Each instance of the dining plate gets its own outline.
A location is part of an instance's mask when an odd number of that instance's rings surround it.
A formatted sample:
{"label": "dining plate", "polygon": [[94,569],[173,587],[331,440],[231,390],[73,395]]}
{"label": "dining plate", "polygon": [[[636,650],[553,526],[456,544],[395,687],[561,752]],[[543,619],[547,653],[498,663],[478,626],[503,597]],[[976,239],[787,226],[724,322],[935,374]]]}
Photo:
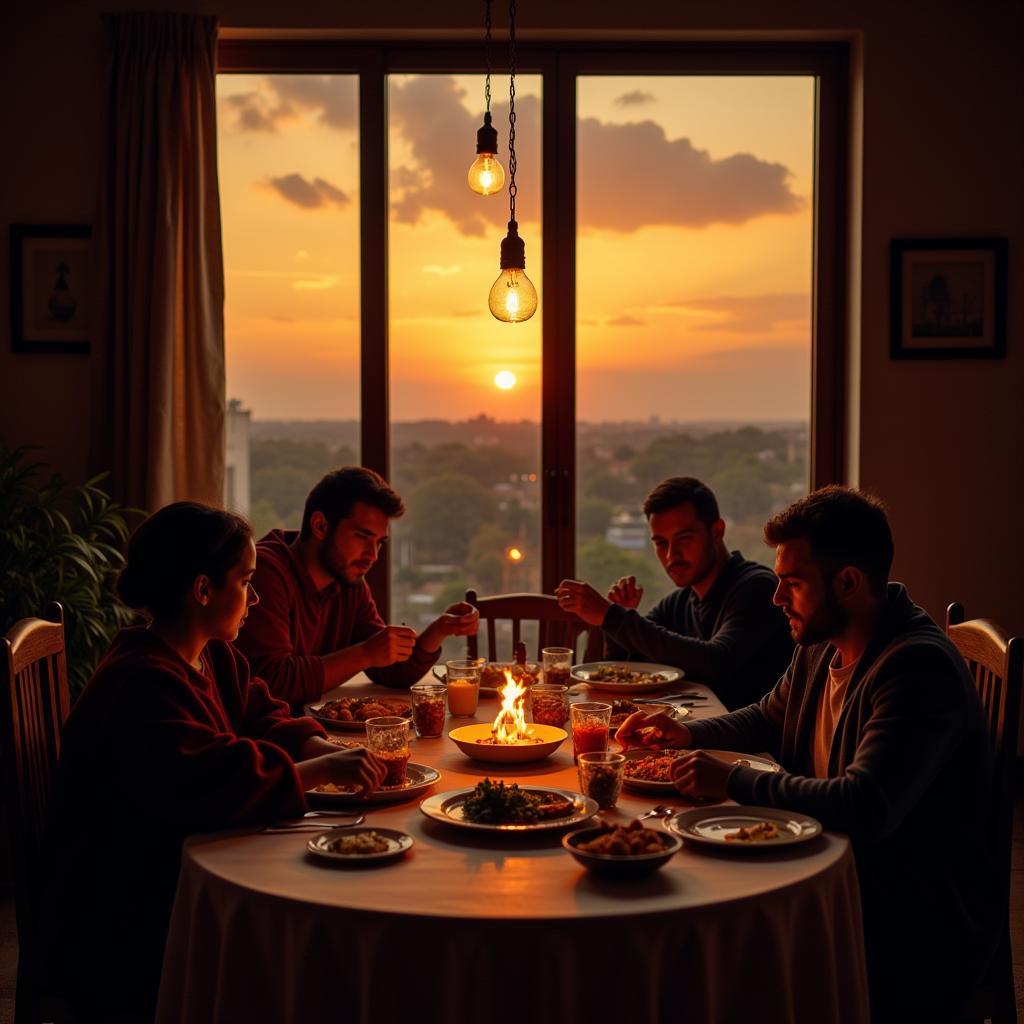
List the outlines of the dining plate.
{"label": "dining plate", "polygon": [[[652,715],[661,713],[680,721],[691,713],[687,707],[681,707],[668,703],[662,703],[647,701],[643,703],[635,705],[636,709],[647,715]],[[611,722],[611,734],[613,738],[618,728],[633,711],[617,715],[613,704],[613,712]]]}
{"label": "dining plate", "polygon": [[563,817],[527,824],[490,824],[473,822],[464,818],[463,807],[466,801],[474,793],[474,787],[444,792],[428,797],[420,803],[421,812],[429,818],[461,828],[489,832],[516,833],[557,830],[589,820],[596,814],[599,808],[596,801],[579,793],[550,787],[532,786],[519,786],[525,792],[543,794],[552,793],[571,801],[573,805],[572,813]]}
{"label": "dining plate", "polygon": [[[518,674],[523,669],[514,662],[488,662],[480,658],[481,668],[480,697],[499,697],[500,689],[504,685],[503,670],[507,668]],[[529,686],[540,680],[542,676],[540,667],[537,663],[527,662],[525,668],[525,674],[530,680]],[[441,682],[447,683],[447,670],[445,666],[434,666],[431,673]]]}
{"label": "dining plate", "polygon": [[[326,728],[346,732],[352,732],[365,733],[365,720],[342,721],[320,714],[321,709],[332,701],[308,702],[304,707],[304,713],[318,722]],[[411,725],[411,703],[407,700],[390,696],[378,698],[397,708],[396,712],[388,710],[387,715],[395,714],[409,719]],[[369,701],[373,698],[354,698]]]}
{"label": "dining plate", "polygon": [[541,760],[554,752],[568,736],[566,731],[558,727],[531,723],[527,728],[529,734],[539,742],[508,744],[495,744],[480,742],[491,738],[492,728],[489,723],[460,726],[448,733],[448,737],[469,757],[477,761],[499,763],[523,763]]}
{"label": "dining plate", "polygon": [[[670,747],[661,751],[643,748],[632,748],[623,752],[627,762],[624,785],[633,791],[659,793],[676,793],[675,785],[670,781],[638,778],[631,778],[628,773],[630,762],[646,757],[678,756],[686,751]],[[747,766],[761,771],[776,772],[781,771],[781,766],[766,757],[725,750],[709,749],[703,751],[734,766],[741,760],[745,761]]]}
{"label": "dining plate", "polygon": [[404,801],[424,792],[439,780],[441,774],[435,769],[424,764],[408,763],[406,770],[406,782],[400,786],[382,787],[367,796],[363,794],[361,787],[350,787],[337,792],[322,792],[315,789],[306,791],[307,803],[311,809],[330,809],[340,806],[345,806],[397,802]]}
{"label": "dining plate", "polygon": [[[587,684],[591,690],[620,694],[652,692],[672,684],[683,678],[684,674],[681,670],[670,666],[652,663],[604,661],[575,665],[570,672],[574,682]],[[658,677],[641,681],[595,679],[593,675],[603,669],[620,669],[628,673]]]}
{"label": "dining plate", "polygon": [[[807,842],[822,834],[822,825],[811,817],[776,808],[752,806],[717,806],[708,808],[697,808],[679,812],[666,820],[666,827],[680,836],[686,842],[743,852],[762,851]],[[764,823],[773,824],[778,831],[777,837],[761,841],[745,841],[726,838],[741,829],[748,829]]]}
{"label": "dining plate", "polygon": [[[359,828],[332,829],[310,838],[307,844],[307,850],[318,857],[338,863],[361,864],[387,861],[403,856],[414,844],[413,837],[403,832],[389,828],[373,827],[361,827]],[[357,852],[349,853],[343,852],[343,844],[352,837],[373,833],[387,843],[387,849],[378,851],[362,853]]]}

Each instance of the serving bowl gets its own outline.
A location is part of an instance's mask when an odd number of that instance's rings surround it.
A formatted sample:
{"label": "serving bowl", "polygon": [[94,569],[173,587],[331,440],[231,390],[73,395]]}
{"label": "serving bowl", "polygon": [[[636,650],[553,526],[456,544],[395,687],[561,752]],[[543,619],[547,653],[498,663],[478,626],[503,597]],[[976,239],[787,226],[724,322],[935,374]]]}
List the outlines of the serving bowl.
{"label": "serving bowl", "polygon": [[591,872],[602,877],[620,879],[632,879],[651,874],[667,863],[681,848],[683,844],[679,835],[657,831],[664,847],[661,852],[638,854],[600,854],[588,852],[579,848],[580,843],[588,842],[609,831],[607,826],[580,829],[563,836],[562,845],[576,860]]}
{"label": "serving bowl", "polygon": [[561,728],[539,724],[530,724],[529,729],[533,736],[541,741],[536,743],[494,744],[479,742],[491,738],[491,724],[471,724],[454,729],[447,735],[466,755],[477,761],[508,764],[538,761],[552,754],[569,735]]}

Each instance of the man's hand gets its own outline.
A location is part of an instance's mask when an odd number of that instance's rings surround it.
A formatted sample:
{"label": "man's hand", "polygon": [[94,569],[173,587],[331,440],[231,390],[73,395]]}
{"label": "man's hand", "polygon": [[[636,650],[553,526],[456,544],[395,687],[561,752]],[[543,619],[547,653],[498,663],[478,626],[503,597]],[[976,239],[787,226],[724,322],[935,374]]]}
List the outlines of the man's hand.
{"label": "man's hand", "polygon": [[638,586],[635,576],[626,576],[619,579],[609,590],[607,596],[609,601],[628,609],[636,609],[639,605],[644,592],[643,587]]}
{"label": "man's hand", "polygon": [[692,741],[688,727],[662,712],[649,715],[639,711],[629,715],[615,733],[615,738],[625,750],[631,747],[664,746],[688,747]]}
{"label": "man's hand", "polygon": [[366,661],[366,668],[383,667],[408,660],[412,653],[417,639],[415,631],[411,627],[388,625],[359,645],[363,650]]}
{"label": "man's hand", "polygon": [[440,648],[445,638],[449,636],[463,636],[472,635],[477,632],[479,621],[478,609],[466,602],[458,602],[448,607],[421,635],[421,645],[427,652],[434,652]]}
{"label": "man's hand", "polygon": [[727,784],[729,776],[735,766],[724,761],[702,750],[686,752],[671,765],[671,774],[673,783],[682,795],[692,799],[708,799],[721,800],[727,797]]}
{"label": "man's hand", "polygon": [[607,611],[611,603],[599,594],[594,588],[585,582],[574,580],[563,580],[555,590],[555,595],[561,608],[574,613],[587,624],[597,626],[602,625]]}

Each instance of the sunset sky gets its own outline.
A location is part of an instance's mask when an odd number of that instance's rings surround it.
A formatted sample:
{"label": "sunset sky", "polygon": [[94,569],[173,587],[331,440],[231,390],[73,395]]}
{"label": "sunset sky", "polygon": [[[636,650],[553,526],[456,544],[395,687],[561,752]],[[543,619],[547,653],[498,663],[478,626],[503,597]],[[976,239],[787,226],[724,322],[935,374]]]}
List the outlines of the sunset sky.
{"label": "sunset sky", "polygon": [[[812,78],[620,77],[581,78],[578,89],[578,415],[583,420],[808,419],[809,403],[814,91]],[[227,287],[228,394],[251,409],[255,418],[349,419],[358,416],[359,205],[357,92],[352,76],[222,76],[218,77],[220,180]],[[541,315],[522,325],[500,324],[487,311],[487,293],[498,272],[498,250],[508,216],[508,193],[486,198],[471,194],[465,182],[483,109],[483,76],[392,76],[389,99],[391,215],[390,256],[391,413],[396,420],[428,418],[462,419],[483,412],[501,419],[539,418]],[[526,243],[527,271],[541,295],[540,78],[517,76],[518,220]],[[492,108],[507,171],[507,77],[492,82]],[[516,374],[516,386],[503,391],[493,384],[500,370]]]}

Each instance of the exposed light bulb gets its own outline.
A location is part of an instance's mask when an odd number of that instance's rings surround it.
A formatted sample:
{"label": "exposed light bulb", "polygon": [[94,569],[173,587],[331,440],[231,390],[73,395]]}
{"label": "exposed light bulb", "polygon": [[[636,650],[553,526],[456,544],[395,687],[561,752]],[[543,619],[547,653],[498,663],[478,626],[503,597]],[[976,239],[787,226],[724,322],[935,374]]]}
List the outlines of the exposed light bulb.
{"label": "exposed light bulb", "polygon": [[502,190],[505,179],[504,170],[494,154],[488,153],[480,153],[469,168],[467,179],[469,186],[475,193],[485,196],[493,194]]}
{"label": "exposed light bulb", "polygon": [[495,318],[505,322],[513,323],[527,320],[536,312],[538,301],[536,289],[523,270],[518,269],[503,270],[490,289],[488,300],[489,309]]}
{"label": "exposed light bulb", "polygon": [[488,306],[493,316],[500,321],[514,323],[527,320],[536,312],[538,301],[536,289],[525,273],[525,246],[518,234],[516,221],[511,219],[508,223],[508,235],[502,240],[500,262],[501,272],[489,291]]}
{"label": "exposed light bulb", "polygon": [[487,196],[502,190],[505,179],[505,171],[496,157],[498,146],[496,129],[492,126],[490,112],[484,114],[484,123],[477,131],[476,157],[469,169],[467,179],[470,189],[480,195]]}

